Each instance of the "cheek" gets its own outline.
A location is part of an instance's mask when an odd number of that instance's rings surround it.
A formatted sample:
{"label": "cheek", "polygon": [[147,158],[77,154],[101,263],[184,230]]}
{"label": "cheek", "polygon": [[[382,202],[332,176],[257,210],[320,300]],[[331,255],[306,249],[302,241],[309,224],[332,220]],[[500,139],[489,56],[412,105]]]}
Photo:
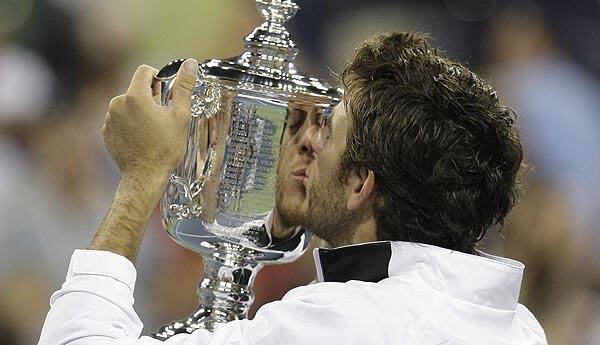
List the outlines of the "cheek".
{"label": "cheek", "polygon": [[280,145],[282,148],[288,146],[292,140],[293,136],[295,136],[291,132],[289,128],[285,128],[280,141]]}
{"label": "cheek", "polygon": [[337,177],[340,172],[341,155],[337,152],[335,152],[326,148],[318,158],[315,162],[316,166],[315,183],[323,185],[324,184],[330,184],[337,179]]}
{"label": "cheek", "polygon": [[329,143],[329,144],[325,146],[321,152],[319,153],[319,157],[317,163],[320,169],[332,169],[337,168],[340,162],[341,158],[341,152],[338,152],[338,150],[333,143]]}
{"label": "cheek", "polygon": [[293,146],[293,142],[292,138],[286,136],[281,142],[279,150],[279,153],[280,161],[283,160],[291,158],[294,152]]}
{"label": "cheek", "polygon": [[321,186],[328,181],[330,176],[335,170],[333,162],[328,157],[324,156],[320,156],[318,160],[315,162],[316,166],[316,170],[315,175],[310,177],[314,179],[313,184]]}
{"label": "cheek", "polygon": [[277,170],[279,171],[280,166],[284,165],[286,160],[288,160],[291,149],[290,141],[289,141],[287,133],[282,139],[280,143],[279,152],[279,156],[277,164]]}

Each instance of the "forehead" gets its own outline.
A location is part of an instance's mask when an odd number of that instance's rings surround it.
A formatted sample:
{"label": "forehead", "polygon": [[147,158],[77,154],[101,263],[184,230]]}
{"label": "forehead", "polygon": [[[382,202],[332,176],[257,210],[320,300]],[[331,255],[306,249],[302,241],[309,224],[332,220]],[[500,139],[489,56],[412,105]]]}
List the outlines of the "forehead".
{"label": "forehead", "polygon": [[343,102],[339,102],[334,108],[331,119],[331,130],[335,141],[341,142],[345,142],[346,137],[350,122],[350,120],[346,112]]}
{"label": "forehead", "polygon": [[336,124],[347,124],[349,121],[345,107],[343,102],[340,102],[334,107],[332,115],[332,125]]}

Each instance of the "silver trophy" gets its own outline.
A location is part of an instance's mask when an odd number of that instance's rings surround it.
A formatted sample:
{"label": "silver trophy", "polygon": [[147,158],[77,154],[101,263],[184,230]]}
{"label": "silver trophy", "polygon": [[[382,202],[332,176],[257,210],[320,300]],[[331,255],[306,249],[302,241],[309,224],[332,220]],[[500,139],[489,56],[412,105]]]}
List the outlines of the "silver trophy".
{"label": "silver trophy", "polygon": [[[180,333],[190,333],[199,328],[213,331],[218,324],[245,318],[253,299],[252,285],[256,274],[264,264],[289,262],[298,258],[308,247],[311,235],[304,228],[298,228],[292,238],[277,240],[270,235],[272,212],[275,206],[276,171],[281,141],[286,125],[287,114],[295,108],[328,114],[340,98],[340,92],[323,81],[301,75],[296,71],[293,61],[299,51],[283,24],[295,14],[299,8],[292,0],[256,0],[256,6],[266,21],[244,39],[245,51],[239,56],[221,60],[211,59],[201,63],[192,99],[192,111],[185,157],[173,173],[161,203],[163,222],[168,234],[179,244],[200,254],[204,262],[204,277],[198,286],[199,306],[197,311],[187,318],[161,327],[151,336],[163,340]],[[168,105],[176,72],[184,60],[175,60],[161,69],[157,76],[161,91],[161,102]]]}

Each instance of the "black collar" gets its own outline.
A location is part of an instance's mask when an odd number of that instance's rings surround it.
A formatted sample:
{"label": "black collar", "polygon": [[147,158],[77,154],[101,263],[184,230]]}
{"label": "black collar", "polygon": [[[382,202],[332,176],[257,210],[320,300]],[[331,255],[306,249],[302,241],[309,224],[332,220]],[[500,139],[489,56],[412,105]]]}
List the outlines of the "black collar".
{"label": "black collar", "polygon": [[352,280],[357,280],[369,282],[378,282],[390,276],[388,270],[392,252],[389,240],[384,242],[375,242],[352,245],[330,249],[318,248],[314,253],[314,257],[316,265],[318,278],[319,282],[346,282]]}

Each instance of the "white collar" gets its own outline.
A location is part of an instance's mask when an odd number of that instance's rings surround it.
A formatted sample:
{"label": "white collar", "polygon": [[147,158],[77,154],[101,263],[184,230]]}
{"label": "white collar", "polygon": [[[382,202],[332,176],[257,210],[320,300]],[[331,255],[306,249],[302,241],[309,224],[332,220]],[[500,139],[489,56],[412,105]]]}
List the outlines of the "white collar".
{"label": "white collar", "polygon": [[431,245],[398,241],[394,242],[382,241],[347,246],[330,249],[315,249],[314,254],[319,282],[343,282],[354,280],[377,282],[389,277],[397,277],[417,285],[424,285],[443,292],[454,298],[474,304],[501,310],[513,311],[517,306],[524,265],[517,261],[491,255],[478,251],[476,256]]}

